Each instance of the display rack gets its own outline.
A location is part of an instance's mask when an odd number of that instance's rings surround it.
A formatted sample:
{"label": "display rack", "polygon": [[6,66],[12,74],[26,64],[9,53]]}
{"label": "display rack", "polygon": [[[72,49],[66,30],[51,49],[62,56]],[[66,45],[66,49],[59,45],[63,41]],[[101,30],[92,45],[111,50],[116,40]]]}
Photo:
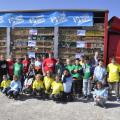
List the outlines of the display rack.
{"label": "display rack", "polygon": [[[12,29],[12,40],[13,42],[12,53],[14,56],[15,57],[23,57],[24,55],[29,53],[30,52],[35,52],[35,54],[41,54],[39,53],[43,54],[46,53],[50,51],[53,51],[53,43],[54,33],[54,29],[52,28],[32,28],[34,29],[30,28],[16,28]],[[29,40],[30,41],[35,42],[35,45],[33,46],[28,45]],[[36,33],[32,34],[31,35],[30,30],[36,31]]]}
{"label": "display rack", "polygon": [[[104,24],[102,23],[97,23],[92,27],[71,27],[67,28],[67,27],[62,28],[64,27],[59,28],[59,57],[64,60],[67,58],[75,59],[73,58],[77,57],[77,53],[80,57],[80,55],[84,55],[90,57],[92,57],[93,56],[95,51],[98,50],[102,58],[103,56],[104,39]],[[82,35],[83,34],[79,35],[78,36],[78,31],[80,31],[81,30],[86,32]],[[78,44],[79,41],[80,46],[76,45]],[[82,43],[82,47],[81,45]]]}
{"label": "display rack", "polygon": [[6,42],[7,42],[6,28],[0,28],[0,56],[1,54],[6,56],[7,48]]}

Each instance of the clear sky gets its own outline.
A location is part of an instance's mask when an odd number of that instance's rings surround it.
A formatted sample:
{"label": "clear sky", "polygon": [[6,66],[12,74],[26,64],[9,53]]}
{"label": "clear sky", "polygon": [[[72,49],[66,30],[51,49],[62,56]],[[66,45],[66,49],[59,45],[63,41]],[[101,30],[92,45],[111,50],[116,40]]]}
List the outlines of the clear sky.
{"label": "clear sky", "polygon": [[116,16],[120,17],[120,0],[0,0],[0,11],[3,10],[31,10],[48,9],[105,9],[109,10],[109,20],[112,16]]}

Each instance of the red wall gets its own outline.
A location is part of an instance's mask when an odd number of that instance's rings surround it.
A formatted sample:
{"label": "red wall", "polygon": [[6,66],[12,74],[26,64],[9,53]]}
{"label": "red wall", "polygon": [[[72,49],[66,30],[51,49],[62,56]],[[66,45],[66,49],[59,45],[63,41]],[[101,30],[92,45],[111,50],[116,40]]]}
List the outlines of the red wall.
{"label": "red wall", "polygon": [[108,58],[107,62],[110,62],[111,58],[114,57],[115,57],[118,63],[120,63],[120,34],[109,33],[108,42],[108,55],[107,60]]}

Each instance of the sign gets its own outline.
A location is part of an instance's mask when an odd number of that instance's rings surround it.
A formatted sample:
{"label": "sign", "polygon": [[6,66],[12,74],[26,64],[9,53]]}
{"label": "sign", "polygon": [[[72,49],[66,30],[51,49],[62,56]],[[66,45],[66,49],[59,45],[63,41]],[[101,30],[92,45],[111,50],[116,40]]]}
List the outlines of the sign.
{"label": "sign", "polygon": [[77,35],[80,36],[85,36],[86,32],[86,30],[77,30]]}
{"label": "sign", "polygon": [[31,58],[35,58],[35,52],[28,52],[28,57]]}
{"label": "sign", "polygon": [[31,47],[35,47],[36,45],[36,41],[30,40],[28,42],[28,46]]}
{"label": "sign", "polygon": [[[42,12],[35,12],[29,13],[31,12],[27,13],[0,13],[0,27],[48,27],[61,26],[65,27],[64,26],[68,27],[73,26],[93,26],[93,13],[91,12],[87,12],[71,11],[46,11]],[[36,35],[36,33],[38,32],[34,31]]]}
{"label": "sign", "polygon": [[30,29],[29,32],[30,35],[37,35],[37,30],[35,29]]}
{"label": "sign", "polygon": [[75,56],[75,58],[81,58],[81,56],[84,56],[84,53],[76,53]]}
{"label": "sign", "polygon": [[85,43],[84,41],[77,41],[76,43],[76,47],[79,48],[84,48],[86,44]]}

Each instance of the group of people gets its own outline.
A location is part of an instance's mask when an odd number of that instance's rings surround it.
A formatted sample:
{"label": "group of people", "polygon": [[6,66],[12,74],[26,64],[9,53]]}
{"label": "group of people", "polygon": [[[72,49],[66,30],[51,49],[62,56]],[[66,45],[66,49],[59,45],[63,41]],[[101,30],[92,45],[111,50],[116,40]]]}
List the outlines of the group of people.
{"label": "group of people", "polygon": [[109,63],[106,68],[102,59],[99,59],[99,55],[97,51],[96,51],[94,56],[91,59],[87,56],[81,56],[81,58],[80,59],[76,58],[75,60],[67,59],[65,64],[59,59],[57,59],[53,58],[53,54],[51,53],[50,52],[48,57],[44,56],[40,57],[32,58],[29,59],[27,55],[25,56],[23,60],[19,58],[18,58],[14,61],[10,56],[6,61],[3,55],[0,56],[0,84],[1,92],[6,95],[10,98],[18,98],[21,92],[22,93],[26,94],[30,94],[36,97],[40,97],[42,99],[53,99],[53,100],[58,102],[67,101],[73,101],[74,99],[78,99],[80,98],[88,100],[92,98],[94,99],[95,105],[99,105],[100,106],[105,107],[107,99],[110,98],[113,93],[113,89],[115,91],[116,99],[118,102],[120,99],[119,93],[120,71],[120,65],[116,62],[115,58],[111,58],[111,63]]}

